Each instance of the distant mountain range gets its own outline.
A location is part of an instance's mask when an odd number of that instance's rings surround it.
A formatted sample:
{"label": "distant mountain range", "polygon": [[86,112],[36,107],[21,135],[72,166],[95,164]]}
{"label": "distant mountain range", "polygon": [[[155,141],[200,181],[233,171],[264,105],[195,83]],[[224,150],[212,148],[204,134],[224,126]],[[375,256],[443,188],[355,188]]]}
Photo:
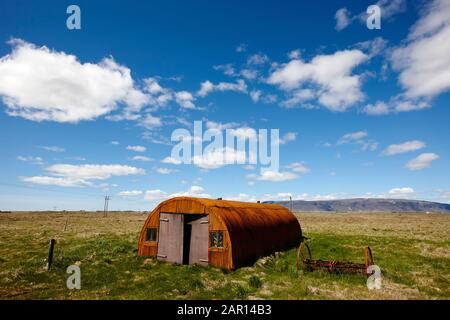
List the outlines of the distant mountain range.
{"label": "distant mountain range", "polygon": [[[392,199],[357,198],[359,199],[326,200],[320,201],[314,201],[292,200],[292,210],[298,212],[446,212],[450,213],[450,204],[415,200]],[[290,201],[268,201],[264,203],[271,203],[278,204],[290,209]]]}

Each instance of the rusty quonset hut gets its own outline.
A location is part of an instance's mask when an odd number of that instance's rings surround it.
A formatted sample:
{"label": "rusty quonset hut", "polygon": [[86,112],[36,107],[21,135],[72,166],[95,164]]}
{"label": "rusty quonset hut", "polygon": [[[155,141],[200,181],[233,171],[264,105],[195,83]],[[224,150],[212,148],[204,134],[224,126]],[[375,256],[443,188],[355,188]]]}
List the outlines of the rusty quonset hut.
{"label": "rusty quonset hut", "polygon": [[140,235],[138,246],[138,255],[143,256],[152,256],[165,261],[181,264],[200,264],[233,269],[254,263],[258,258],[276,251],[284,250],[298,245],[302,236],[300,225],[294,214],[284,207],[272,204],[253,203],[186,197],[176,197],[160,203],[149,215],[145,222]]}

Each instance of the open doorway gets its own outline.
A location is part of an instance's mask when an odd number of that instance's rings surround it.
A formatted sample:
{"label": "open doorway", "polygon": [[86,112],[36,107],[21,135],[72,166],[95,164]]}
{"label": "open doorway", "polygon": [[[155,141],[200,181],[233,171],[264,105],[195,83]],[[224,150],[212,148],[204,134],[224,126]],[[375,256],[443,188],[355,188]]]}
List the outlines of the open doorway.
{"label": "open doorway", "polygon": [[184,237],[183,264],[193,264],[208,265],[208,215],[185,215],[184,226]]}
{"label": "open doorway", "polygon": [[200,214],[182,214],[160,213],[160,221],[158,245],[158,259],[169,262],[180,264],[193,264],[208,265],[208,246],[209,226],[208,215]]}

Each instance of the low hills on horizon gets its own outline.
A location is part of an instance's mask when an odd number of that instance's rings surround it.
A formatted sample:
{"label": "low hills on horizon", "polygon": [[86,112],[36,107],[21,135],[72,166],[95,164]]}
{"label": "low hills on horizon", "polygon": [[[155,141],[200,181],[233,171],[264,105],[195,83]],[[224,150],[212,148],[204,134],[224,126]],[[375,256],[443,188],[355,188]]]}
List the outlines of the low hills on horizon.
{"label": "low hills on horizon", "polygon": [[396,199],[374,198],[356,198],[354,199],[324,200],[310,201],[312,200],[293,200],[291,205],[291,201],[267,201],[263,203],[279,204],[295,212],[382,212],[421,212],[425,213],[430,212],[439,212],[450,213],[450,204],[418,200]]}

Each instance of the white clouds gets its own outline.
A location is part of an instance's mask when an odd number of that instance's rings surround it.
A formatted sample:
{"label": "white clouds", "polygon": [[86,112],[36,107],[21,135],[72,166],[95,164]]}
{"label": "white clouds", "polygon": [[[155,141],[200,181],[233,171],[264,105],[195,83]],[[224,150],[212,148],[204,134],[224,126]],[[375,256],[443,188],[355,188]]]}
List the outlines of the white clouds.
{"label": "white clouds", "polygon": [[61,177],[39,176],[33,176],[31,177],[21,177],[22,181],[40,185],[51,185],[65,187],[82,187],[89,186],[92,184],[89,182],[84,180],[76,179],[70,179]]}
{"label": "white clouds", "polygon": [[210,92],[214,91],[215,86],[211,81],[207,80],[203,82],[202,82],[199,90],[197,93],[198,96],[204,97],[210,93]]}
{"label": "white clouds", "polygon": [[221,65],[217,65],[213,66],[213,69],[218,71],[222,71],[225,75],[230,76],[235,76],[236,74],[235,70],[232,64],[225,64]]}
{"label": "white clouds", "polygon": [[141,174],[145,174],[145,170],[139,168],[123,165],[105,165],[91,164],[81,165],[59,164],[54,164],[45,169],[53,175],[59,176],[78,179],[95,180],[104,180],[109,178],[113,176],[123,176]]}
{"label": "white clouds", "polygon": [[241,151],[226,147],[227,148],[217,148],[210,151],[204,153],[200,156],[192,156],[192,163],[197,166],[203,169],[214,169],[222,167],[226,165],[238,163],[245,163],[247,155],[245,151]]}
{"label": "white clouds", "polygon": [[443,202],[450,203],[450,190],[444,189],[436,189],[432,191],[436,194],[436,196],[438,201]]}
{"label": "white clouds", "polygon": [[[292,197],[292,200],[313,201],[325,201],[342,199],[365,198],[378,198],[401,199],[416,198],[416,193],[414,189],[410,187],[402,187],[400,188],[393,188],[388,192],[381,194],[375,194],[371,193],[359,194],[335,193],[325,194],[313,194],[307,193],[297,194],[293,194],[289,192],[281,192],[274,194],[264,194],[261,198],[265,201],[283,201],[289,200],[289,197]],[[251,195],[247,195],[247,197],[253,199],[257,197]]]}
{"label": "white clouds", "polygon": [[92,184],[91,180],[105,180],[113,176],[125,176],[130,175],[145,174],[145,170],[139,168],[123,165],[99,165],[95,164],[83,165],[55,164],[46,168],[46,172],[50,172],[51,176],[20,177],[23,181],[37,184],[48,185],[54,185],[68,187],[74,187],[91,186]]}
{"label": "white clouds", "polygon": [[[282,89],[297,97],[298,102],[310,99],[317,98],[320,104],[333,111],[344,111],[352,105],[363,100],[364,96],[360,89],[361,83],[361,75],[351,75],[354,68],[369,58],[361,50],[350,50],[338,51],[330,55],[319,55],[315,57],[308,63],[298,59],[291,60],[289,63],[282,65],[270,74],[267,80],[269,84],[277,85]],[[296,101],[291,99],[288,104],[293,105]],[[305,89],[310,89],[307,96]]]}
{"label": "white clouds", "polygon": [[240,76],[244,77],[244,78],[249,80],[253,80],[257,78],[259,74],[258,70],[252,69],[245,68],[247,69],[242,69],[239,74]]}
{"label": "white clouds", "polygon": [[409,36],[410,39],[416,39],[421,37],[430,35],[441,29],[441,28],[450,24],[450,21],[448,20],[450,11],[450,3],[445,0],[435,0],[429,2],[423,13],[421,18],[413,27]]}
{"label": "white clouds", "polygon": [[403,100],[398,97],[395,97],[387,103],[382,101],[378,101],[374,104],[368,104],[362,109],[363,113],[374,116],[384,115],[394,113],[408,112],[413,111],[425,109],[430,107],[430,105],[427,101],[407,100]]}
{"label": "white clouds", "polygon": [[450,3],[445,0],[435,0],[427,4],[427,5],[419,20],[412,28],[408,38],[409,42],[405,45],[394,50],[391,59],[392,64],[394,69],[400,71],[399,81],[405,90],[405,94],[407,98],[429,98],[437,95],[450,89]]}
{"label": "white clouds", "polygon": [[240,193],[236,196],[225,197],[224,199],[234,201],[252,202],[256,202],[257,201],[255,197],[245,193]]}
{"label": "white clouds", "polygon": [[250,185],[253,185],[255,181],[260,181],[281,182],[288,181],[297,179],[299,177],[298,174],[307,174],[310,170],[305,165],[299,162],[295,162],[285,166],[291,171],[282,171],[262,170],[260,175],[254,174],[248,174],[247,177]]}
{"label": "white clouds", "polygon": [[146,147],[138,145],[134,146],[129,145],[125,148],[128,150],[130,150],[136,152],[145,152],[147,150]]}
{"label": "white clouds", "polygon": [[361,150],[366,151],[366,150],[373,151],[377,150],[378,146],[378,142],[377,142],[373,140],[369,140],[367,141],[360,141],[359,143],[361,146]]}
{"label": "white clouds", "polygon": [[167,197],[167,194],[159,189],[154,189],[156,190],[149,190],[145,192],[145,199],[150,201],[159,200],[163,199]]}
{"label": "white clouds", "polygon": [[375,39],[359,42],[353,46],[353,47],[363,50],[368,53],[369,57],[373,57],[378,55],[383,52],[382,51],[386,49],[388,43],[389,42],[381,37],[380,37],[373,38]]}
{"label": "white clouds", "polygon": [[233,91],[238,92],[247,93],[247,86],[244,80],[240,79],[238,79],[235,83],[225,82],[221,82],[217,84],[213,84],[211,81],[207,80],[201,83],[201,87],[197,93],[198,96],[203,97],[207,96],[210,93],[216,91]]}
{"label": "white clouds", "polygon": [[[186,109],[196,109],[194,102],[196,100],[192,93],[184,90],[177,92],[173,90],[168,88],[162,87],[156,78],[148,78],[144,80],[146,87],[146,91],[153,97],[152,103],[157,106],[166,106],[170,101],[174,100],[181,108]],[[150,117],[146,124],[152,127],[161,126],[161,122],[154,123],[155,120],[160,118]]]}
{"label": "white clouds", "polygon": [[370,115],[382,115],[389,114],[391,110],[390,109],[388,105],[384,102],[382,101],[378,101],[374,104],[370,104],[366,105],[363,109],[363,112]]}
{"label": "white clouds", "polygon": [[375,4],[377,5],[381,8],[382,16],[382,18],[387,19],[391,18],[392,17],[397,14],[404,12],[406,9],[406,1],[404,0],[380,0]]}
{"label": "white clouds", "polygon": [[147,98],[141,91],[136,88],[129,69],[116,63],[112,58],[105,58],[98,64],[79,62],[75,56],[60,52],[53,51],[45,47],[39,47],[21,40],[16,39],[10,42],[13,47],[11,54],[0,58],[0,93],[7,108],[7,113],[12,116],[18,116],[35,121],[77,122],[84,120],[91,120],[108,113],[117,108],[118,104],[124,104],[129,108],[138,110],[147,103]]}
{"label": "white clouds", "polygon": [[342,9],[337,10],[335,14],[335,18],[336,22],[335,29],[338,31],[340,31],[344,29],[350,24],[352,20],[350,16],[350,12],[345,8],[340,8]]}
{"label": "white clouds", "polygon": [[253,90],[250,92],[250,96],[253,102],[258,102],[261,96],[262,92],[261,90]]}
{"label": "white clouds", "polygon": [[28,161],[33,162],[37,162],[35,161],[41,162],[42,160],[42,158],[40,157],[26,156],[28,157],[21,156],[17,156],[17,160],[28,162]]}
{"label": "white clouds", "polygon": [[411,141],[407,141],[403,143],[399,144],[393,144],[388,146],[383,152],[383,154],[388,155],[394,155],[413,151],[418,150],[425,147],[426,146],[424,142],[417,140],[413,140]]}
{"label": "white clouds", "polygon": [[143,79],[146,85],[146,92],[147,90],[150,94],[155,95],[167,93],[167,89],[163,88],[159,83],[157,79],[155,78],[150,77],[150,78]]}
{"label": "white clouds", "polygon": [[[226,132],[229,132],[232,136],[238,138],[236,139],[241,139],[256,140],[257,138],[257,132],[255,129],[248,127],[238,127],[240,128],[230,129]],[[286,143],[288,138],[287,139],[286,137]]]}
{"label": "white clouds", "polygon": [[389,195],[400,196],[411,195],[415,193],[414,189],[409,187],[403,187],[401,188],[394,188],[389,191]]}
{"label": "white clouds", "polygon": [[175,197],[191,197],[208,198],[212,197],[207,193],[206,193],[203,187],[195,185],[193,185],[186,191],[176,192],[169,194],[166,192],[159,189],[149,190],[145,192],[145,199],[149,201],[161,201],[167,199],[169,199]]}
{"label": "white clouds", "polygon": [[254,54],[248,57],[247,62],[248,65],[261,65],[266,63],[269,62],[269,59],[267,55],[260,53],[256,54]]}
{"label": "white clouds", "polygon": [[243,43],[239,44],[236,48],[236,52],[241,53],[246,51],[247,49],[247,45],[246,43]]}
{"label": "white clouds", "polygon": [[[237,163],[241,164],[245,162],[247,158],[246,150],[235,150],[234,148],[226,147],[227,148],[219,147],[214,147],[216,148],[206,150],[200,155],[192,156],[192,163],[203,169],[213,169],[222,167],[229,164],[233,164]],[[222,134],[222,131],[227,130],[226,134],[233,138],[251,141],[255,141],[257,138],[257,133],[255,129],[248,127],[239,127],[240,124],[235,122],[221,123],[207,120],[206,124],[206,128],[214,134]],[[255,155],[250,149],[249,154],[249,158],[254,160]],[[195,139],[200,142],[196,137],[187,137],[187,139]]]}
{"label": "white clouds", "polygon": [[289,98],[281,102],[282,107],[290,108],[298,106],[305,101],[313,99],[315,97],[315,93],[313,90],[309,89],[301,89],[299,90],[295,90],[292,94],[291,93]]}
{"label": "white clouds", "polygon": [[169,195],[168,198],[179,197],[191,197],[206,198],[210,198],[211,196],[207,193],[205,191],[202,187],[198,186],[192,186],[189,190],[182,192],[176,192]]}
{"label": "white clouds", "polygon": [[413,171],[420,170],[430,167],[431,163],[439,158],[438,154],[432,153],[423,153],[418,156],[410,161],[406,164],[406,168]]}
{"label": "white clouds", "polygon": [[416,193],[414,189],[410,187],[401,187],[397,188],[394,188],[390,189],[388,193],[383,195],[378,196],[378,197],[400,199],[409,199],[414,198],[416,197]]}
{"label": "white clouds", "polygon": [[290,51],[287,55],[290,60],[299,59],[301,55],[301,51],[299,49],[295,49],[295,50]]}
{"label": "white clouds", "polygon": [[181,161],[177,159],[171,157],[167,157],[163,159],[162,158],[161,163],[169,164],[178,165],[182,164],[181,163]]}
{"label": "white clouds", "polygon": [[[249,80],[253,80],[257,78],[259,73],[259,71],[255,69],[255,65],[250,65],[249,67],[241,69],[240,71],[236,71],[235,67],[231,64],[223,64],[221,65],[217,65],[213,66],[213,69],[218,71],[222,71],[226,76],[233,77],[242,77]],[[205,89],[203,90],[211,90],[207,87],[211,87],[213,85],[209,81],[205,81],[204,83]]]}
{"label": "white clouds", "polygon": [[397,101],[393,109],[396,112],[406,112],[420,110],[425,109],[430,107],[430,105],[425,101]]}
{"label": "white clouds", "polygon": [[120,144],[119,141],[111,141],[111,144],[114,145],[119,145]]}
{"label": "white clouds", "polygon": [[56,152],[64,152],[65,150],[66,149],[56,146],[42,146],[41,148],[47,151]]}
{"label": "white clouds", "polygon": [[343,199],[366,198],[377,198],[400,199],[407,199],[416,197],[416,193],[414,189],[410,187],[402,187],[400,188],[391,188],[388,192],[381,194],[374,194],[370,192],[363,194],[334,193],[326,194],[316,194],[304,193],[296,195],[287,192],[283,192],[275,194],[265,194],[262,198],[266,201],[270,200],[275,201],[289,200],[290,195],[293,200],[314,201],[325,201]]}
{"label": "white clouds", "polygon": [[337,195],[333,194],[324,194],[326,195],[318,194],[312,195],[307,193],[303,193],[292,198],[295,200],[315,201],[322,201],[331,200],[335,200],[339,197]]}
{"label": "white clouds", "polygon": [[41,157],[25,156],[17,156],[17,160],[25,162],[30,162],[36,164],[43,164],[43,159]]}
{"label": "white clouds", "polygon": [[283,201],[289,200],[291,196],[293,201],[294,200],[314,201],[327,200],[334,200],[338,198],[336,195],[332,194],[323,195],[319,194],[312,195],[307,193],[299,194],[300,195],[295,195],[289,192],[279,192],[281,193],[273,194],[264,194],[262,197],[263,201]]}
{"label": "white clouds", "polygon": [[119,196],[124,197],[129,197],[138,196],[143,194],[143,192],[139,190],[133,190],[129,191],[123,191],[118,193]]}
{"label": "white clouds", "polygon": [[261,100],[265,103],[270,104],[277,102],[278,98],[278,96],[274,94],[268,94],[264,96],[263,96]]}
{"label": "white clouds", "polygon": [[277,171],[265,170],[260,175],[252,174],[247,175],[247,178],[250,180],[269,181],[272,182],[282,182],[297,179],[298,177],[297,175],[291,172],[281,172]]}
{"label": "white clouds", "polygon": [[213,121],[208,120],[206,123],[206,125],[207,129],[212,130],[218,131],[222,131],[226,129],[230,129],[235,128],[240,124],[236,122],[221,123]]}
{"label": "white clouds", "polygon": [[303,164],[299,162],[294,162],[287,166],[290,169],[294,172],[302,174],[307,173],[311,170],[308,168]]}
{"label": "white clouds", "polygon": [[142,118],[141,117],[138,121],[138,125],[143,127],[149,130],[159,127],[161,127],[163,124],[161,120],[161,118],[153,116],[149,114],[148,114]]}
{"label": "white clouds", "polygon": [[286,134],[282,136],[279,140],[279,144],[287,144],[288,142],[295,141],[297,137],[297,133],[293,132],[287,132]]}
{"label": "white clouds", "polygon": [[378,148],[378,144],[379,143],[374,140],[370,139],[365,139],[369,136],[368,135],[367,131],[356,131],[358,132],[348,133],[344,135],[339,139],[337,143],[338,145],[349,144],[356,144],[361,146],[361,150],[365,151],[367,150],[374,151]]}
{"label": "white clouds", "polygon": [[131,160],[136,161],[141,161],[146,162],[153,161],[153,159],[149,157],[143,156],[135,156],[131,158]]}
{"label": "white clouds", "polygon": [[196,107],[194,103],[195,99],[195,98],[190,92],[186,91],[180,91],[175,94],[175,99],[176,101],[182,108],[187,109],[195,109]]}
{"label": "white clouds", "polygon": [[338,144],[346,144],[351,142],[355,142],[360,140],[364,138],[368,135],[367,131],[356,131],[358,132],[349,133],[345,134],[339,139]]}
{"label": "white clouds", "polygon": [[175,169],[163,168],[156,168],[155,171],[160,174],[164,174],[164,175],[173,173],[179,171]]}

